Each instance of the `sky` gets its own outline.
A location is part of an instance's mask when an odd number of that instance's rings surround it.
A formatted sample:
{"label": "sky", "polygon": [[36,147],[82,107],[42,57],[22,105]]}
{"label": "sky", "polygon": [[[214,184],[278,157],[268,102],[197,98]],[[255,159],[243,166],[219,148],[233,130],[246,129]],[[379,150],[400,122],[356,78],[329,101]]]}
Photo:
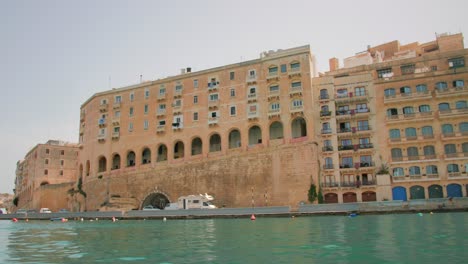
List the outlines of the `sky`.
{"label": "sky", "polygon": [[368,44],[372,46],[395,40],[403,44],[418,41],[422,43],[434,40],[436,33],[462,33],[468,38],[468,0],[436,1],[432,0],[390,1],[368,0],[341,1],[283,0],[240,0],[232,1],[212,0],[186,1],[100,0],[61,1],[43,0],[0,0],[0,89],[4,99],[0,106],[4,121],[0,123],[0,193],[13,193],[16,165],[35,145],[53,139],[78,142],[80,105],[96,93],[111,89],[139,83],[141,74],[144,80],[152,80],[178,74],[182,68],[192,67],[192,72],[257,58],[262,51],[290,48],[309,44],[312,52],[316,57],[318,72],[328,71],[328,59],[334,57],[342,60],[366,49]]}

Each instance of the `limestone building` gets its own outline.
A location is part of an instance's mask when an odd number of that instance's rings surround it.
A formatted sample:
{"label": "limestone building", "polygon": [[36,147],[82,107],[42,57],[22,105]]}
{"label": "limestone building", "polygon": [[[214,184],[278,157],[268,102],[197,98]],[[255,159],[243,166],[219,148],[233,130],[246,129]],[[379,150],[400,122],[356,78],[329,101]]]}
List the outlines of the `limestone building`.
{"label": "limestone building", "polygon": [[307,200],[307,192],[312,182],[317,182],[317,157],[313,117],[313,92],[311,82],[314,72],[314,58],[311,54],[309,45],[291,49],[265,52],[257,59],[192,73],[190,68],[183,70],[180,75],[98,93],[89,98],[81,107],[80,136],[79,177],[88,196],[85,209],[91,210],[105,206],[117,206],[121,203],[132,204],[136,209],[148,204],[158,205],[175,201],[182,195],[205,193],[215,195],[218,206],[285,205],[294,205]]}
{"label": "limestone building", "polygon": [[18,208],[38,209],[42,207],[48,207],[53,210],[57,210],[61,208],[67,208],[66,194],[68,189],[72,187],[76,181],[77,169],[78,145],[56,140],[50,140],[43,144],[38,144],[27,153],[24,159],[17,163],[14,195],[17,199],[16,203]]}
{"label": "limestone building", "polygon": [[[319,94],[314,101],[317,108],[315,122],[321,149],[320,158],[321,167],[320,178],[326,203],[385,200],[400,200],[467,196],[468,186],[468,90],[467,86],[468,74],[465,65],[468,53],[463,44],[462,34],[449,35],[443,34],[437,36],[436,40],[424,44],[414,43],[403,45],[396,41],[369,48],[365,51],[344,60],[344,68],[339,68],[337,59],[330,59],[330,71],[313,80],[313,87]],[[387,170],[391,176],[391,192],[379,193],[378,171],[384,174]]]}

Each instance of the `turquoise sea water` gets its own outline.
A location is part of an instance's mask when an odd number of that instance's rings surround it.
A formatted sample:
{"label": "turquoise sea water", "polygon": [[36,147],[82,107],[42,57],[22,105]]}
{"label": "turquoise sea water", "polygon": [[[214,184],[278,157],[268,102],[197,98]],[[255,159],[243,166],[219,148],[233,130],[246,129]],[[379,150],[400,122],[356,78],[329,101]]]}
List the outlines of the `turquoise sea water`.
{"label": "turquoise sea water", "polygon": [[9,221],[0,221],[0,263],[427,263],[467,263],[468,255],[468,213],[419,214],[380,215],[358,216],[353,218],[342,216],[322,216],[287,218],[257,218],[256,222],[248,219],[211,219],[189,220],[122,220],[114,223],[108,220],[77,222],[71,221],[66,223],[42,221],[34,221],[13,223]]}

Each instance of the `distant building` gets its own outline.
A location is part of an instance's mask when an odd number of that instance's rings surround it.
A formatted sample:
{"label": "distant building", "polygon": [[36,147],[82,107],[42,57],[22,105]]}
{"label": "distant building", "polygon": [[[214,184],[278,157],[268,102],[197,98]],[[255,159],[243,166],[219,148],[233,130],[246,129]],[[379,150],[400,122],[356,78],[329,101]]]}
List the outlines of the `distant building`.
{"label": "distant building", "polygon": [[[467,196],[468,188],[468,90],[467,86],[468,74],[465,65],[468,52],[463,45],[463,36],[459,34],[452,35],[444,34],[437,36],[435,41],[423,44],[415,43],[400,45],[398,40],[374,47],[344,60],[344,68],[339,69],[336,58],[330,60],[331,71],[313,80],[314,89],[320,94],[315,99],[316,110],[315,126],[321,128],[319,134],[321,150],[320,160],[321,166],[320,180],[326,203],[343,202],[420,199]],[[391,192],[383,193],[378,191],[379,186],[376,172],[387,167],[391,177]]]}
{"label": "distant building", "polygon": [[50,140],[46,143],[37,145],[26,154],[25,158],[17,163],[15,186],[14,190],[18,208],[37,209],[43,207],[48,207],[54,210],[61,206],[66,208],[66,200],[63,204],[61,200],[65,200],[67,195],[66,190],[62,193],[58,193],[59,196],[49,195],[50,189],[59,190],[58,186],[66,186],[76,184],[77,169],[78,145],[55,140]]}

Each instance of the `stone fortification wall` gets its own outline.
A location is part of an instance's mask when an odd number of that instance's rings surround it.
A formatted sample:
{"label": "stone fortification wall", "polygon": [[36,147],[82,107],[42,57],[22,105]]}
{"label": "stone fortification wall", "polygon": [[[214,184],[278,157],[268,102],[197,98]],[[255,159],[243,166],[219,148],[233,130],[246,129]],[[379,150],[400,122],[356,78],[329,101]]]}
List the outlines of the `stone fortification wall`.
{"label": "stone fortification wall", "polygon": [[216,205],[230,207],[247,207],[252,206],[252,199],[255,206],[283,206],[287,205],[295,207],[302,201],[306,201],[309,188],[313,180],[317,184],[317,154],[316,143],[309,141],[264,148],[255,148],[244,151],[234,150],[226,155],[210,157],[210,159],[191,160],[186,162],[180,161],[169,163],[158,163],[156,167],[137,170],[131,168],[114,173],[109,173],[84,181],[83,190],[87,193],[86,204],[86,210],[97,210],[109,203],[112,197],[129,198],[134,198],[138,204],[134,207],[140,207],[144,199],[149,195],[156,192],[166,195],[170,202],[176,202],[178,197],[191,194],[207,193],[214,196]]}
{"label": "stone fortification wall", "polygon": [[74,187],[75,183],[71,182],[70,183],[54,184],[45,185],[38,187],[34,196],[39,198],[34,200],[32,208],[39,210],[41,208],[48,208],[55,212],[63,208],[68,208],[68,198],[67,194],[70,189]]}

